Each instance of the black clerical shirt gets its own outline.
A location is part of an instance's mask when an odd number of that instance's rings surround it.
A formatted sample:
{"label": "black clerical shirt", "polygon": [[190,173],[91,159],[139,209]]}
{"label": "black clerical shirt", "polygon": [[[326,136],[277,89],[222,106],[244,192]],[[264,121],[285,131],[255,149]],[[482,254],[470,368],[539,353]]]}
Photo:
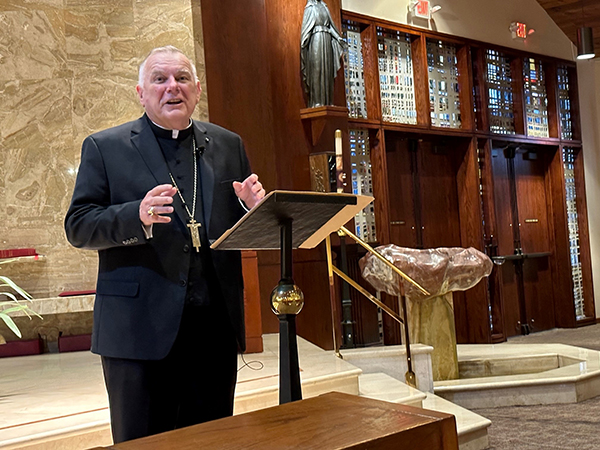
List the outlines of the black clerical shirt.
{"label": "black clerical shirt", "polygon": [[[219,289],[215,282],[216,276],[212,263],[204,219],[203,207],[201,191],[201,172],[200,168],[202,155],[198,152],[196,166],[197,170],[195,220],[203,225],[199,228],[201,243],[200,253],[192,246],[191,237],[188,245],[190,257],[190,268],[188,276],[186,299],[186,304],[191,304],[199,306],[208,305],[215,301],[218,295]],[[190,212],[192,211],[194,189],[193,134],[193,126],[179,132],[177,138],[172,138],[172,130],[162,129],[147,118],[162,151],[169,171],[172,175],[180,192],[184,199]],[[180,194],[175,194],[173,202],[181,202]]]}

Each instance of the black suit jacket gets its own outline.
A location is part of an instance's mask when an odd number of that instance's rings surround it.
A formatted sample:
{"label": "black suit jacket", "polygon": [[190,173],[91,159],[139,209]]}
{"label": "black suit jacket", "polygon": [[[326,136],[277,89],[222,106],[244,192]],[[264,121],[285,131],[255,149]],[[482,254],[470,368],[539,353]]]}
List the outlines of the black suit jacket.
{"label": "black suit jacket", "polygon": [[[139,204],[149,190],[160,184],[171,184],[165,159],[146,118],[142,118],[92,135],[83,142],[81,162],[70,207],[65,219],[65,228],[68,240],[74,247],[99,250],[99,264],[92,341],[92,351],[101,355],[120,358],[155,360],[165,357],[171,348],[177,334],[184,304],[190,260],[189,252],[194,251],[186,224],[188,215],[177,197],[173,204],[175,211],[169,224],[153,224],[153,239],[146,239],[139,217]],[[238,135],[212,124],[193,121],[195,137],[205,148],[200,160],[201,188],[206,230],[210,241],[216,239],[236,222],[245,212],[234,192],[232,182],[244,180],[251,172],[241,139]],[[211,251],[212,259],[231,323],[241,349],[245,349],[243,306],[243,285],[240,253],[236,251]]]}

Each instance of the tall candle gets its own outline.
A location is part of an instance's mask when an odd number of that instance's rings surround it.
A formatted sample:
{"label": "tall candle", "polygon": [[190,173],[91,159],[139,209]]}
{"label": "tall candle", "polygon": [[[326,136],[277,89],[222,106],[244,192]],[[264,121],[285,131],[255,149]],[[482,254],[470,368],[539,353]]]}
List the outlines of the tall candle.
{"label": "tall candle", "polygon": [[335,132],[335,145],[336,163],[336,167],[337,193],[343,193],[344,189],[344,183],[343,162],[342,139],[342,132],[338,128]]}

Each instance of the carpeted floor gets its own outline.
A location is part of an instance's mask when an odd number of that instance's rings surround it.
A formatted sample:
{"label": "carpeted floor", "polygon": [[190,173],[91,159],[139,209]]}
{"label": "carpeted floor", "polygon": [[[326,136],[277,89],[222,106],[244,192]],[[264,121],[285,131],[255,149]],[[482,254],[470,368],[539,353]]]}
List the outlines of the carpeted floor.
{"label": "carpeted floor", "polygon": [[[558,450],[573,449],[581,450],[600,449],[600,396],[580,403],[572,404],[509,407],[476,409],[475,412],[491,420],[492,424],[488,430],[491,450],[523,450],[554,449]],[[509,343],[558,343],[588,348],[600,351],[600,324],[574,329],[557,329],[510,338]]]}

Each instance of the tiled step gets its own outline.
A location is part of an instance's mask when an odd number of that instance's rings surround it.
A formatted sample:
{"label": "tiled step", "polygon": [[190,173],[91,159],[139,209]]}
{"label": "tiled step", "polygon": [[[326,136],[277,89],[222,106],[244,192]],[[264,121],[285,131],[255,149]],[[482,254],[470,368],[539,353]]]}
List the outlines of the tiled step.
{"label": "tiled step", "polygon": [[488,433],[487,429],[491,425],[491,421],[460,406],[446,400],[431,393],[427,393],[426,399],[423,402],[423,408],[455,415],[460,450],[482,450],[488,448],[489,444]]}
{"label": "tiled step", "polygon": [[380,373],[363,374],[359,378],[359,396],[395,403],[418,407],[422,407],[423,400],[428,396],[422,392],[409,386],[386,374]]}
{"label": "tiled step", "polygon": [[[346,349],[341,351],[344,360],[363,370],[363,373],[384,373],[403,382],[408,369],[406,351],[405,345],[394,345],[392,346],[359,348],[355,349]],[[433,380],[431,360],[432,347],[421,344],[412,344],[410,347],[411,351],[412,369],[416,376],[417,388],[423,392],[433,392]]]}
{"label": "tiled step", "polygon": [[380,373],[362,374],[359,378],[359,391],[361,396],[395,403],[399,403],[455,415],[460,450],[483,450],[489,446],[487,428],[491,425],[491,421],[468,410],[452,403],[431,393],[423,393],[386,374]]}

